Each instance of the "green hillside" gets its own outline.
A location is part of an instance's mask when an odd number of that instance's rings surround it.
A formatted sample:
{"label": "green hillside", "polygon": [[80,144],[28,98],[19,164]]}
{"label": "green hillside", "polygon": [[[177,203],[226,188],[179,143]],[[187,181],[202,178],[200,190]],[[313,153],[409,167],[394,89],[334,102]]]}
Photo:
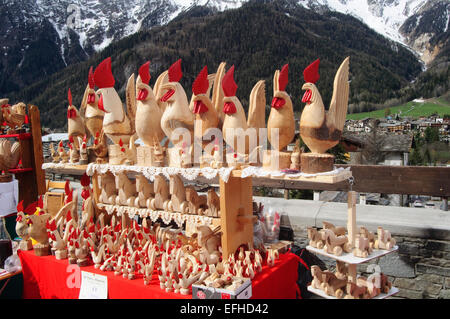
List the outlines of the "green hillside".
{"label": "green hillside", "polygon": [[[407,117],[418,118],[422,116],[429,116],[436,113],[442,116],[446,114],[450,114],[450,102],[443,98],[436,98],[427,100],[423,103],[415,102],[412,101],[400,106],[397,106],[389,108],[392,116],[399,114],[403,117]],[[386,109],[376,110],[376,111],[360,113],[350,114],[347,117],[347,119],[358,120],[366,118],[384,118],[386,113]]]}

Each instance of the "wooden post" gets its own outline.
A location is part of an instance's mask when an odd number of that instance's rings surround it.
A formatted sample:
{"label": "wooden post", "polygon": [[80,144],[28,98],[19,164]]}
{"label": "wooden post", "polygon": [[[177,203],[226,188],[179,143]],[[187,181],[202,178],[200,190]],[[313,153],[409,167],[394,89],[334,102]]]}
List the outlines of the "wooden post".
{"label": "wooden post", "polygon": [[352,191],[348,191],[348,218],[347,223],[348,239],[351,244],[353,249],[355,247],[356,225],[356,192]]}
{"label": "wooden post", "polygon": [[46,193],[45,177],[45,173],[42,169],[43,159],[43,154],[42,137],[40,119],[40,114],[39,110],[37,106],[31,105],[29,108],[29,114],[31,126],[31,130],[33,141],[33,154],[34,156],[33,167],[35,174],[36,179],[36,183],[38,195],[42,195]]}
{"label": "wooden post", "polygon": [[348,264],[348,282],[355,283],[356,285],[357,273],[357,265],[355,264]]}
{"label": "wooden post", "polygon": [[225,260],[238,249],[239,245],[250,244],[253,246],[253,198],[252,179],[251,177],[243,179],[232,174],[227,183],[220,179],[220,203],[221,219],[222,241],[223,259]]}

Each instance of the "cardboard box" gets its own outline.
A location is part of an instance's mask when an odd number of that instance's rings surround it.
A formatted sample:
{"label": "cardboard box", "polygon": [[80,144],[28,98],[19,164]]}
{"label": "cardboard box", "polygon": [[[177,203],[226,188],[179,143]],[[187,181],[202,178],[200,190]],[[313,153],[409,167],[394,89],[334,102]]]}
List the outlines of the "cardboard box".
{"label": "cardboard box", "polygon": [[218,288],[218,289],[201,285],[192,285],[192,293],[193,299],[250,299],[252,296],[252,287],[250,279],[246,279],[242,285],[235,291],[224,289]]}

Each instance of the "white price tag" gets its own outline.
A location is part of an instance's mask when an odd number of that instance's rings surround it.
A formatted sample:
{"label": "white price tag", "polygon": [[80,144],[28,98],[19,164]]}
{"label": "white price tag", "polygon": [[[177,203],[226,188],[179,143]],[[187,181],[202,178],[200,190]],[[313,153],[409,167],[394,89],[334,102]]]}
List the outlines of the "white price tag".
{"label": "white price tag", "polygon": [[108,286],[107,277],[100,275],[82,271],[82,279],[80,292],[79,299],[108,299]]}

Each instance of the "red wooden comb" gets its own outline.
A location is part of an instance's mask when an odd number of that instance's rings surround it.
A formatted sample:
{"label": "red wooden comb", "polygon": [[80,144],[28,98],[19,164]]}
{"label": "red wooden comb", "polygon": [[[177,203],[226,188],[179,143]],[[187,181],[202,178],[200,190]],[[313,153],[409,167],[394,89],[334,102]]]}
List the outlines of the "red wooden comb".
{"label": "red wooden comb", "polygon": [[304,71],[304,78],[306,82],[315,84],[319,79],[320,78],[319,71],[320,59],[318,59],[315,61],[307,67]]}
{"label": "red wooden comb", "polygon": [[88,81],[90,89],[94,89],[95,88],[94,73],[92,65],[89,70]]}
{"label": "red wooden comb", "polygon": [[231,97],[236,95],[236,92],[238,87],[234,80],[234,64],[228,71],[225,75],[222,82],[222,86],[224,93],[225,97]]}
{"label": "red wooden comb", "polygon": [[90,185],[90,179],[89,177],[85,172],[80,181],[81,185],[85,187]]}
{"label": "red wooden comb", "polygon": [[279,91],[285,91],[286,88],[289,81],[289,66],[287,63],[286,66],[285,64],[280,72],[279,79]]}
{"label": "red wooden comb", "polygon": [[150,61],[148,61],[140,67],[139,72],[142,82],[148,85],[149,85],[149,83],[151,78],[150,71]]}
{"label": "red wooden comb", "polygon": [[168,70],[169,82],[179,82],[181,79],[183,75],[181,67],[181,59],[180,59],[174,63]]}
{"label": "red wooden comb", "polygon": [[23,212],[24,209],[23,204],[23,199],[17,206],[17,212]]}
{"label": "red wooden comb", "polygon": [[209,87],[208,74],[208,70],[206,65],[198,75],[192,86],[192,90],[195,95],[203,94],[207,93]]}
{"label": "red wooden comb", "polygon": [[109,57],[99,64],[95,71],[94,72],[94,80],[96,85],[100,88],[109,88],[114,87],[115,81],[111,68],[111,58]]}
{"label": "red wooden comb", "polygon": [[72,104],[72,95],[70,87],[68,90],[68,96],[69,106],[73,105]]}

